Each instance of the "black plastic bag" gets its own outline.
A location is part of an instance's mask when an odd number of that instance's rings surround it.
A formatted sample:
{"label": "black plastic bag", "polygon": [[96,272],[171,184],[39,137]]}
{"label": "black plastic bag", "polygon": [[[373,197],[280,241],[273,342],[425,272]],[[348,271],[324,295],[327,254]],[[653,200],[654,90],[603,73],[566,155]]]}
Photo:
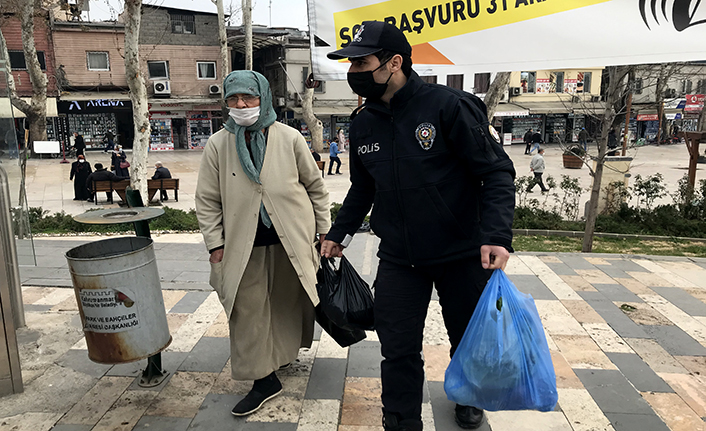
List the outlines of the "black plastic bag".
{"label": "black plastic bag", "polygon": [[374,300],[370,287],[360,276],[344,255],[340,261],[339,269],[335,268],[334,259],[322,257],[319,272],[322,276],[317,285],[317,289],[323,312],[338,326],[345,329],[354,329],[373,330],[374,324],[374,316],[373,312]]}
{"label": "black plastic bag", "polygon": [[321,305],[318,305],[315,309],[316,322],[321,326],[323,330],[327,333],[342,347],[348,347],[356,343],[365,339],[366,337],[365,331],[358,329],[345,329],[338,326],[331,321],[322,310]]}

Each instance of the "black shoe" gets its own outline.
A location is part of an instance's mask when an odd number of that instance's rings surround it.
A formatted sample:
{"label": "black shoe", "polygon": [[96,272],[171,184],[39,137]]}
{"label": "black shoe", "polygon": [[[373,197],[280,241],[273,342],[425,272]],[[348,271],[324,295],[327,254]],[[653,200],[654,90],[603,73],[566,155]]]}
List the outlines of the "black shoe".
{"label": "black shoe", "polygon": [[422,431],[422,422],[419,420],[410,419],[402,420],[401,421],[397,414],[383,412],[383,427],[385,431]]}
{"label": "black shoe", "polygon": [[463,406],[457,404],[455,408],[455,420],[458,426],[464,429],[477,429],[483,424],[484,414],[483,410],[468,406]]}
{"label": "black shoe", "polygon": [[232,413],[235,416],[246,416],[252,414],[262,407],[265,402],[273,398],[281,393],[283,389],[280,381],[273,372],[272,374],[260,380],[256,380],[251,391],[233,408]]}
{"label": "black shoe", "polygon": [[330,172],[328,172],[327,175],[334,175]]}
{"label": "black shoe", "polygon": [[342,175],[342,173],[340,172],[336,172],[336,175]]}

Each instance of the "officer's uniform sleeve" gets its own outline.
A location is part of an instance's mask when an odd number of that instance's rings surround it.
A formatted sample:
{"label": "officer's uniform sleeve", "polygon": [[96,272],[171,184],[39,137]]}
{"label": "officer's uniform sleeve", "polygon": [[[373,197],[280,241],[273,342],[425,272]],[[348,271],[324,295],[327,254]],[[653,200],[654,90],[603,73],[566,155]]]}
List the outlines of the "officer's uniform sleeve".
{"label": "officer's uniform sleeve", "polygon": [[340,244],[347,246],[367,215],[371,208],[374,200],[375,192],[375,184],[374,180],[362,163],[356,149],[357,140],[354,132],[352,129],[350,137],[351,144],[349,153],[350,173],[351,186],[344,201],[342,206],[339,210],[334,223],[326,238]]}
{"label": "officer's uniform sleeve", "polygon": [[491,132],[484,105],[480,99],[474,100],[468,97],[459,99],[450,118],[446,119],[445,130],[449,130],[447,138],[456,152],[466,163],[470,174],[480,179],[482,183],[480,205],[482,245],[500,245],[512,252],[512,227],[515,203],[515,188],[514,184],[515,170],[512,162]]}

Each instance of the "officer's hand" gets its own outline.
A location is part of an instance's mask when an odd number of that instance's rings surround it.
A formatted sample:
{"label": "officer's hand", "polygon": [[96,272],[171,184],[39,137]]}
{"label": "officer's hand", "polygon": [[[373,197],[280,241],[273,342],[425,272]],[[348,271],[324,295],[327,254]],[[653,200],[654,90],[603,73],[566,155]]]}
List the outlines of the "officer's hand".
{"label": "officer's hand", "polygon": [[341,244],[329,240],[325,240],[322,244],[321,251],[321,255],[327,258],[334,257],[342,257],[342,252],[344,248]]}
{"label": "officer's hand", "polygon": [[510,255],[505,247],[493,245],[483,245],[481,248],[481,261],[484,269],[502,269],[504,270],[509,259]]}
{"label": "officer's hand", "polygon": [[218,263],[222,261],[224,253],[224,249],[223,248],[213,251],[210,255],[209,262],[212,263]]}

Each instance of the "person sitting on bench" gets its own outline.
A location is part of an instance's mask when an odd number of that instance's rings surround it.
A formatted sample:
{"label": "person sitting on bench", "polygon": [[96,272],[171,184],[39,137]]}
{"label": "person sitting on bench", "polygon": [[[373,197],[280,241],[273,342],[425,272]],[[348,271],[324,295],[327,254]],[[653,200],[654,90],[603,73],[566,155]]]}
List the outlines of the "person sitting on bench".
{"label": "person sitting on bench", "polygon": [[[166,168],[163,165],[160,161],[156,161],[155,166],[156,170],[152,178],[153,180],[160,179],[171,179],[172,177],[170,171]],[[168,200],[168,198],[166,190],[160,190],[160,200],[164,201]]]}
{"label": "person sitting on bench", "polygon": [[[94,199],[93,192],[93,181],[111,181],[115,182],[129,179],[129,177],[120,177],[111,172],[106,170],[101,163],[94,163],[95,171],[91,173],[88,177],[86,181],[86,187],[89,191],[89,197],[86,201],[91,201]],[[105,192],[108,200],[111,204],[113,202],[112,195],[112,191]]]}

